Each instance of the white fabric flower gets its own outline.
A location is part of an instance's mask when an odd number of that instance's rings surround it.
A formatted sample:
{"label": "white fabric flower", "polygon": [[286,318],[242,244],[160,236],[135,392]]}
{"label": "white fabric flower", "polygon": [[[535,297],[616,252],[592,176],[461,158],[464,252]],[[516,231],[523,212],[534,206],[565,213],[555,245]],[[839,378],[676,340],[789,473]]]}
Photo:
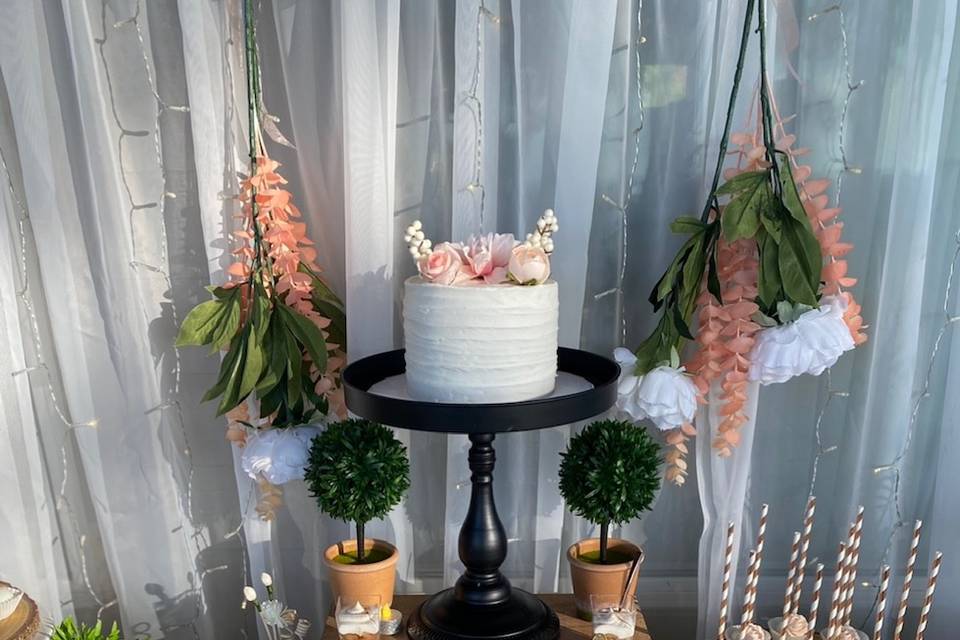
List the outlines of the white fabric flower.
{"label": "white fabric flower", "polygon": [[265,625],[276,627],[287,628],[287,623],[282,616],[285,609],[283,603],[277,600],[269,600],[261,604],[260,615]]}
{"label": "white fabric flower", "polygon": [[320,428],[312,426],[293,427],[258,431],[247,438],[247,443],[243,451],[241,462],[243,470],[252,478],[262,475],[269,482],[276,485],[303,478],[312,439],[320,433]]}
{"label": "white fabric flower", "polygon": [[697,406],[697,389],[690,377],[685,374],[682,368],[664,365],[656,367],[642,376],[635,375],[636,355],[624,348],[617,348],[614,352],[614,357],[621,367],[621,374],[618,386],[617,408],[629,414],[635,422],[648,417],[660,430],[670,430],[692,422]]}
{"label": "white fabric flower", "polygon": [[854,348],[855,344],[843,317],[846,305],[843,299],[838,297],[826,297],[821,300],[820,307],[804,313],[794,322],[765,329],[758,332],[754,346],[750,354],[751,366],[749,372],[749,379],[765,385],[784,382],[793,377],[806,373],[818,375],[835,363],[843,353]]}

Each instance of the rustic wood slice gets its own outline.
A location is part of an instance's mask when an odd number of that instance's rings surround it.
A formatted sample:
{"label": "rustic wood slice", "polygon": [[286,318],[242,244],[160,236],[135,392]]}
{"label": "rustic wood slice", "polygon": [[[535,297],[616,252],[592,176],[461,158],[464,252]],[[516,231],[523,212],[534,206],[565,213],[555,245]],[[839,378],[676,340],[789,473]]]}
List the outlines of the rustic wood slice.
{"label": "rustic wood slice", "polygon": [[[575,605],[571,594],[542,594],[537,596],[552,609],[558,615],[560,623],[560,640],[592,640],[592,624],[576,617]],[[387,636],[381,635],[381,640],[392,638],[399,640],[407,640],[405,629],[406,621],[411,613],[428,596],[424,595],[397,595],[392,603],[392,607],[402,612],[405,617],[400,632],[393,636]],[[642,612],[638,612],[634,640],[651,640]],[[322,640],[337,640],[337,636],[335,621],[332,615],[327,618],[323,632]]]}
{"label": "rustic wood slice", "polygon": [[[24,593],[18,606],[10,616],[0,621],[0,640],[32,640],[39,631],[41,622],[38,608],[36,604],[28,595]],[[0,584],[8,586],[10,585],[0,580]]]}

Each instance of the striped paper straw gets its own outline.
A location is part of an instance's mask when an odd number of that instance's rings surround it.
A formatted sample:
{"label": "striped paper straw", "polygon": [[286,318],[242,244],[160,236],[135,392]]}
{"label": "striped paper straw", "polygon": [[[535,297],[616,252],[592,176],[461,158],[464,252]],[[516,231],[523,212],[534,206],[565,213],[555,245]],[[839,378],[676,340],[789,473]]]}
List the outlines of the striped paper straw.
{"label": "striped paper straw", "polygon": [[878,602],[872,640],[882,640],[882,629],[885,615],[887,594],[889,586],[890,568],[888,565],[883,565],[881,572],[881,578],[880,591],[878,597]]}
{"label": "striped paper straw", "polygon": [[794,585],[791,606],[791,612],[799,612],[799,608],[807,562],[808,552],[811,540],[816,503],[816,496],[809,496],[804,515],[798,568]]}
{"label": "striped paper straw", "polygon": [[908,601],[916,562],[917,558],[922,526],[922,520],[915,521],[903,584],[901,596],[894,628],[893,640],[900,640],[904,624]]}
{"label": "striped paper straw", "polygon": [[757,551],[754,549],[749,552],[749,559],[747,572],[744,590],[743,605],[741,616],[740,627],[749,622],[752,616],[751,603],[751,594],[752,578],[757,558]]}
{"label": "striped paper straw", "polygon": [[858,508],[855,520],[847,579],[847,583],[841,618],[841,625],[849,625],[852,614],[853,603],[856,584],[856,577],[859,561],[864,515],[864,508],[861,504]]}
{"label": "striped paper straw", "polygon": [[758,525],[758,530],[756,548],[758,558],[762,558],[764,548],[765,534],[768,519],[769,505],[765,503],[761,507],[760,517]]}
{"label": "striped paper straw", "polygon": [[718,640],[724,640],[727,622],[727,618],[729,607],[731,570],[732,564],[735,524],[731,521],[728,525],[726,536],[726,543],[724,561],[720,609],[720,614],[718,634]]}
{"label": "striped paper straw", "polygon": [[783,604],[782,617],[785,621],[787,615],[791,613],[792,608],[794,586],[797,572],[797,566],[799,553],[801,534],[800,532],[794,532],[792,543],[786,587]]}
{"label": "striped paper straw", "polygon": [[821,595],[822,581],[824,568],[824,564],[818,564],[816,568],[816,573],[813,588],[812,600],[808,622],[808,632],[807,636],[808,640],[813,640],[816,626]]}
{"label": "striped paper straw", "polygon": [[837,618],[837,610],[839,603],[840,592],[842,588],[846,561],[847,547],[845,542],[841,542],[838,553],[837,564],[835,573],[829,613],[826,640],[832,640],[836,634]]}
{"label": "striped paper straw", "polygon": [[921,611],[916,636],[916,640],[923,640],[923,639],[929,616],[937,580],[942,560],[942,553],[937,550],[928,574],[928,584]]}
{"label": "striped paper straw", "polygon": [[748,587],[750,594],[750,602],[749,613],[746,622],[748,623],[753,621],[757,596],[757,588],[765,541],[765,533],[768,521],[769,505],[764,502],[761,507],[756,544],[756,554],[752,566],[752,571],[748,579]]}

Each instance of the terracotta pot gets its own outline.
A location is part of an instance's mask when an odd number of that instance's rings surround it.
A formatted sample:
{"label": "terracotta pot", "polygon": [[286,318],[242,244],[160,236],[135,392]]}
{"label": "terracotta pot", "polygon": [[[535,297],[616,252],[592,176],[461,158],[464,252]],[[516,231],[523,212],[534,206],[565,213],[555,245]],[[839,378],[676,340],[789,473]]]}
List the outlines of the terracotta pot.
{"label": "terracotta pot", "polygon": [[[579,617],[588,621],[591,617],[590,595],[603,595],[622,594],[631,565],[631,561],[614,564],[596,564],[579,559],[582,554],[598,551],[600,547],[599,537],[579,541],[568,548],[567,557],[570,563],[575,603]],[[639,563],[643,562],[643,553],[641,549],[629,541],[611,538],[608,542],[608,551],[615,551],[633,558],[639,557]],[[635,595],[639,570],[634,575],[628,591]]]}
{"label": "terracotta pot", "polygon": [[362,601],[364,596],[379,595],[381,606],[392,603],[393,599],[397,563],[399,558],[398,549],[389,543],[378,539],[364,538],[364,549],[369,553],[373,548],[387,551],[391,554],[383,561],[367,564],[344,564],[336,562],[335,558],[339,555],[356,551],[357,545],[356,540],[342,541],[327,548],[324,553],[324,560],[328,568],[333,596],[333,603],[339,597],[348,602]]}

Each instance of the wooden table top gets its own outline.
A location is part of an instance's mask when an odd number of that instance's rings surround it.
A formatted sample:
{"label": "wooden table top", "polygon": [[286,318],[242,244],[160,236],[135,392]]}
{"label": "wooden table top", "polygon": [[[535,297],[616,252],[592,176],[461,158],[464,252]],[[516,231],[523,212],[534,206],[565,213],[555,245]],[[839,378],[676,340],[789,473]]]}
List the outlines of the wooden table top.
{"label": "wooden table top", "polygon": [[[0,640],[28,640],[34,638],[40,627],[40,618],[37,604],[25,593],[14,612],[8,617],[0,621]],[[9,583],[1,582],[4,586]]]}
{"label": "wooden table top", "polygon": [[[543,594],[538,596],[557,613],[560,623],[560,640],[590,640],[593,634],[591,624],[576,617],[574,601],[571,594]],[[401,640],[407,640],[405,626],[410,613],[428,596],[424,595],[396,595],[392,607],[403,613],[404,619],[400,626],[402,630],[392,637]],[[642,612],[638,612],[634,640],[651,640]],[[337,640],[336,626],[333,617],[328,616],[321,640]],[[382,640],[392,636],[381,636]]]}

